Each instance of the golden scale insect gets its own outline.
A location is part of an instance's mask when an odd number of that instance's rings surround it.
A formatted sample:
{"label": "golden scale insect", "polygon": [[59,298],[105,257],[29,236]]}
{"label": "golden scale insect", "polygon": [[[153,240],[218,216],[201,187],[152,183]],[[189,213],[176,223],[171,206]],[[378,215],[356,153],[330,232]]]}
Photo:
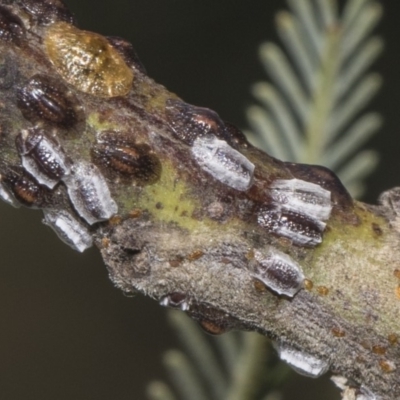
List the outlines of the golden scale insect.
{"label": "golden scale insect", "polygon": [[129,93],[132,85],[134,75],[132,69],[129,68],[122,57],[110,44],[105,37],[95,33],[81,30],[70,24],[61,21],[53,24],[48,28],[44,42],[46,52],[50,60],[59,74],[69,83],[81,91],[90,94],[100,97],[108,97],[123,96]]}

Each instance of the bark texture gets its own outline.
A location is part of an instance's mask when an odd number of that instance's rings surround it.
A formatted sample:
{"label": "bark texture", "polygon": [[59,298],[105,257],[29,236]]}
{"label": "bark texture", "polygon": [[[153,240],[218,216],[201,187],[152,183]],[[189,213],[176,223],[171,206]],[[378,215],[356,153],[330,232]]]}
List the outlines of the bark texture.
{"label": "bark texture", "polygon": [[[346,377],[357,394],[384,399],[400,399],[400,300],[399,229],[400,198],[397,189],[384,193],[380,206],[371,206],[352,200],[336,176],[324,167],[291,164],[276,160],[248,144],[242,133],[211,111],[189,105],[148,77],[129,44],[118,38],[107,39],[71,28],[73,18],[60,2],[54,1],[2,1],[0,5],[0,168],[3,197],[15,205],[21,204],[42,209],[48,213],[68,212],[88,232],[100,250],[114,285],[127,292],[140,292],[164,304],[183,309],[210,332],[221,333],[230,329],[254,330],[270,337],[280,345],[324,361],[335,374]],[[118,206],[118,213],[110,217],[83,203],[99,222],[88,222],[71,193],[81,162],[96,166],[105,178],[112,198]],[[294,296],[279,295],[256,278],[261,254],[286,254],[301,269],[305,278]],[[287,192],[279,192],[275,182],[309,182],[330,194],[331,210],[328,221],[320,222],[287,208]],[[201,144],[197,138],[211,138],[227,144],[231,155],[240,165],[228,176],[198,157],[193,149]],[[69,171],[57,175],[41,153],[35,153],[44,136],[55,143],[56,152],[66,154]],[[43,163],[38,174],[53,174],[57,183],[53,189],[38,183],[38,176],[22,164],[24,159],[33,160],[33,155]],[[109,71],[107,66],[119,57],[128,65],[128,75],[123,67]],[[84,63],[89,53],[98,64],[93,70]],[[221,163],[230,170],[232,161],[222,154]],[[28,132],[34,143],[30,146],[22,132]],[[90,194],[92,203],[99,193],[95,192]],[[254,166],[254,173],[248,169],[247,161]],[[61,45],[54,51],[54,40]],[[311,195],[311,203],[320,201]]]}

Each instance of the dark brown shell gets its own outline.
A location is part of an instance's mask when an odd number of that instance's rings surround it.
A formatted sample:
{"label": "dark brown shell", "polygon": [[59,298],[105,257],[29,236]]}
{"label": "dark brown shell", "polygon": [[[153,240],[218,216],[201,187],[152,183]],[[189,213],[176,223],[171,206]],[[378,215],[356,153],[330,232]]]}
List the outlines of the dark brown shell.
{"label": "dark brown shell", "polygon": [[0,40],[10,41],[16,43],[18,43],[21,38],[25,35],[25,28],[20,18],[12,13],[10,10],[5,7],[0,5]]}
{"label": "dark brown shell", "polygon": [[134,181],[141,185],[153,184],[160,178],[162,166],[160,160],[147,144],[139,144],[130,139],[119,136],[117,132],[103,132],[100,136],[99,141],[92,149],[92,160],[101,167],[104,172],[109,176],[117,175],[122,181],[129,182]]}
{"label": "dark brown shell", "polygon": [[32,77],[17,93],[17,105],[26,119],[34,123],[43,122],[60,128],[69,129],[74,127],[81,118],[77,99],[70,93],[66,87],[50,77],[38,74]]}

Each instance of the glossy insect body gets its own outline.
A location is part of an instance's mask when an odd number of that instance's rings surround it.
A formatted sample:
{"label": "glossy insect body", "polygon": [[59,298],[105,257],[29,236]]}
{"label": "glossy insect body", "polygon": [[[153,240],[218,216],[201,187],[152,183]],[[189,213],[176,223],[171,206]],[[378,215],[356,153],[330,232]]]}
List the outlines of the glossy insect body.
{"label": "glossy insect body", "polygon": [[281,360],[286,362],[290,367],[300,374],[306,376],[313,378],[317,378],[327,372],[329,368],[329,363],[312,355],[302,351],[297,350],[294,348],[287,345],[274,343],[279,355]]}
{"label": "glossy insect body", "polygon": [[239,152],[228,145],[225,141],[217,139],[215,136],[200,136],[195,140],[191,149],[193,156],[202,169],[221,182],[237,190],[242,191],[249,189],[252,183],[254,170],[255,166],[244,156]]}
{"label": "glossy insect body", "polygon": [[93,239],[87,228],[79,221],[68,212],[64,210],[58,211],[48,210],[44,210],[44,214],[45,218],[43,222],[47,225],[52,228],[59,238],[75,250],[82,252],[92,246]]}
{"label": "glossy insect body", "polygon": [[304,276],[300,266],[289,256],[272,248],[264,254],[258,251],[255,251],[254,256],[254,269],[251,275],[266,285],[270,289],[280,295],[285,295],[292,298],[303,286]]}
{"label": "glossy insect body", "polygon": [[57,22],[49,27],[46,33],[44,42],[47,55],[57,71],[67,82],[76,87],[80,91],[101,97],[108,97],[123,96],[129,93],[132,86],[133,78],[133,72],[126,64],[122,57],[103,36],[90,32],[80,30],[73,26],[64,22]]}
{"label": "glossy insect body", "polygon": [[215,111],[210,109],[191,105],[180,100],[172,99],[168,99],[166,106],[166,112],[167,120],[173,131],[179,139],[188,144],[192,145],[195,139],[200,136],[209,135],[214,135],[218,137],[224,136],[225,132],[225,127],[223,122]]}
{"label": "glossy insect body", "polygon": [[92,157],[94,162],[102,167],[110,177],[116,175],[123,180],[129,182],[136,181],[138,184],[143,185],[155,183],[160,177],[162,168],[160,160],[158,158],[147,144],[139,144],[126,137],[122,137],[114,132],[104,132],[99,136],[97,145],[92,149]]}
{"label": "glossy insect body", "polygon": [[289,180],[276,180],[271,185],[271,195],[274,200],[286,209],[294,212],[303,214],[311,218],[322,221],[326,221],[329,217],[332,209],[331,194],[329,191],[324,189],[319,185],[309,182],[297,179],[291,179]]}
{"label": "glossy insect body", "polygon": [[48,192],[45,187],[42,186],[35,180],[23,170],[16,167],[15,170],[9,170],[3,177],[3,181],[6,186],[12,194],[15,199],[20,203],[28,207],[37,208],[42,207],[45,201],[45,197]]}
{"label": "glossy insect body", "polygon": [[23,130],[16,138],[16,145],[22,159],[22,165],[38,182],[52,189],[61,179],[70,173],[71,163],[61,147],[57,142],[46,135],[43,130],[37,129]]}
{"label": "glossy insect body", "polygon": [[269,205],[261,208],[258,214],[257,220],[259,225],[276,235],[285,237],[289,239],[295,244],[301,246],[313,247],[322,242],[322,234],[326,226],[325,221],[329,219],[332,210],[331,193],[327,190],[316,184],[297,179],[289,180],[277,180],[270,185],[270,194],[272,201]]}
{"label": "glossy insect body", "polygon": [[20,18],[13,14],[10,10],[3,6],[0,6],[0,40],[9,41],[18,43],[21,38],[25,35],[25,28]]}
{"label": "glossy insect body", "polygon": [[100,221],[109,219],[112,216],[117,213],[118,209],[117,205],[111,197],[110,191],[104,178],[96,166],[83,162],[75,164],[70,174],[63,178],[67,188],[70,199],[74,207],[81,217],[85,219],[90,225]]}
{"label": "glossy insect body", "polygon": [[265,207],[260,210],[257,219],[259,225],[275,235],[285,237],[291,240],[295,244],[301,246],[312,247],[317,245],[322,242],[322,234],[325,228],[325,224],[317,220],[311,219],[303,214],[288,210],[283,207]]}
{"label": "glossy insect body", "polygon": [[69,129],[75,126],[79,119],[77,107],[78,101],[72,95],[67,93],[67,88],[62,85],[58,82],[51,78],[39,74],[32,77],[25,86],[20,89],[17,93],[17,104],[25,118],[32,122],[42,122],[65,129]]}

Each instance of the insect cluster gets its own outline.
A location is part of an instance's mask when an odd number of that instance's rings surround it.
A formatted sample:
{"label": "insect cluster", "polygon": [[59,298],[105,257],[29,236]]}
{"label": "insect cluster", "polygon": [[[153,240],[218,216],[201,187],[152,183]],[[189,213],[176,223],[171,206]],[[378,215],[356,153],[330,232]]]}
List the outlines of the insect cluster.
{"label": "insect cluster", "polygon": [[177,138],[191,147],[191,152],[198,165],[207,173],[217,180],[239,191],[247,191],[252,185],[255,166],[247,158],[234,148],[238,143],[246,141],[243,135],[240,131],[235,131],[230,125],[226,125],[214,111],[204,108],[193,106],[178,100],[168,100],[166,110],[167,119],[172,130]]}
{"label": "insect cluster", "polygon": [[[53,78],[51,74],[37,73],[26,78],[22,77],[15,96],[16,105],[29,125],[20,128],[15,139],[15,146],[20,159],[20,165],[9,166],[1,173],[0,196],[3,200],[16,207],[23,205],[44,210],[44,222],[52,228],[62,240],[78,251],[83,251],[92,245],[91,225],[108,219],[119,211],[117,205],[111,196],[107,181],[102,172],[113,179],[117,176],[123,180],[143,184],[155,183],[161,172],[161,164],[148,145],[136,143],[132,140],[121,139],[122,134],[114,132],[99,134],[91,155],[92,161],[77,160],[65,150],[64,141],[74,140],[85,127],[85,116],[78,97],[69,90],[69,85],[81,92],[105,99],[128,94],[131,90],[135,69],[144,72],[131,45],[119,38],[107,39],[100,35],[80,30],[74,26],[74,19],[60,0],[18,0],[11,6],[0,6],[0,40],[21,45],[28,30],[36,28],[44,32],[43,51],[55,70],[63,79]],[[65,205],[63,211],[54,211],[52,204],[59,202],[66,191],[70,205]],[[23,20],[13,13],[14,7],[21,7],[31,23],[26,27]],[[114,139],[114,135],[119,135],[119,139]]]}
{"label": "insect cluster", "polygon": [[[59,237],[75,249],[82,251],[92,244],[90,226],[108,219],[118,212],[118,207],[111,195],[107,181],[143,186],[153,184],[159,180],[162,168],[160,160],[148,144],[137,142],[134,133],[126,133],[109,130],[98,132],[90,150],[91,161],[77,160],[65,150],[64,141],[73,140],[85,125],[84,111],[80,104],[80,95],[94,96],[104,100],[129,94],[136,74],[144,73],[144,69],[130,44],[117,37],[106,38],[97,34],[80,30],[74,26],[74,20],[59,0],[36,1],[30,0],[21,3],[21,7],[44,32],[43,51],[61,80],[42,73],[37,73],[22,80],[16,94],[16,105],[30,125],[19,130],[15,143],[22,167],[18,165],[3,172],[0,187],[0,196],[9,203],[44,209],[45,223],[52,227]],[[183,144],[202,173],[240,193],[250,191],[255,185],[255,165],[239,149],[249,148],[242,132],[222,119],[212,110],[191,105],[177,99],[168,99],[165,104],[165,116],[174,137]],[[331,192],[318,184],[296,178],[292,179],[273,179],[265,190],[265,200],[258,208],[256,215],[258,225],[272,235],[289,239],[294,245],[312,247],[321,243],[323,230],[332,210]],[[256,249],[254,260],[248,264],[252,276],[278,295],[292,297],[304,286],[304,276],[300,266],[288,255],[271,247]],[[0,6],[0,40],[11,41],[19,45],[27,30],[22,20],[13,14],[11,8]],[[161,299],[161,304],[187,311],[190,303],[187,296],[174,291]],[[61,190],[67,194],[70,206],[58,214],[50,206]],[[70,85],[77,90],[74,95],[69,89]]]}

